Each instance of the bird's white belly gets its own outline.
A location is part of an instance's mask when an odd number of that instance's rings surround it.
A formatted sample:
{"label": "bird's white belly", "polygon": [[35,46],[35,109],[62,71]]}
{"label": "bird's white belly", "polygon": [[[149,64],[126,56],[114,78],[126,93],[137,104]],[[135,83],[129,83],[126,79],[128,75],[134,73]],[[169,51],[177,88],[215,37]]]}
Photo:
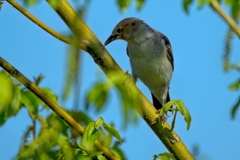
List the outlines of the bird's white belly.
{"label": "bird's white belly", "polygon": [[145,57],[146,58],[136,58],[130,59],[132,71],[132,75],[139,78],[151,91],[157,90],[161,90],[160,86],[166,86],[170,85],[168,84],[171,78],[171,73],[168,73],[166,69],[164,64],[160,64],[158,60],[154,59],[150,59]]}
{"label": "bird's white belly", "polygon": [[[167,95],[166,93],[167,93],[172,75],[172,66],[170,61],[169,60],[168,61],[166,48],[163,47],[161,43],[156,43],[154,42],[158,40],[156,39],[150,39],[140,43],[128,43],[128,50],[132,72],[132,76],[135,78],[139,78],[148,88],[159,101],[159,102],[163,101],[160,99],[165,99]],[[152,45],[154,44],[155,46]]]}

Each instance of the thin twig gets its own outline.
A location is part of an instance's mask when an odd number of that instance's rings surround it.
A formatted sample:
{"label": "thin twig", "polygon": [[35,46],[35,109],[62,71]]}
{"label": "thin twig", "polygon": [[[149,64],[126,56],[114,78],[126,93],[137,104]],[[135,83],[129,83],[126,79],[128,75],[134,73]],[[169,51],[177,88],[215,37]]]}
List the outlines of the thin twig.
{"label": "thin twig", "polygon": [[58,39],[67,44],[72,45],[76,47],[80,47],[78,48],[85,50],[86,46],[83,45],[85,44],[75,43],[74,44],[74,40],[70,40],[70,39],[64,36],[52,29],[35,17],[29,12],[26,10],[16,2],[13,0],[5,0],[20,12],[24,15],[30,20],[41,28],[54,37]]}
{"label": "thin twig", "polygon": [[217,0],[213,0],[210,2],[210,6],[218,13],[219,13],[219,14],[228,24],[231,28],[238,36],[240,39],[240,29],[236,23],[231,17],[227,15],[223,9],[221,7],[218,1]]}

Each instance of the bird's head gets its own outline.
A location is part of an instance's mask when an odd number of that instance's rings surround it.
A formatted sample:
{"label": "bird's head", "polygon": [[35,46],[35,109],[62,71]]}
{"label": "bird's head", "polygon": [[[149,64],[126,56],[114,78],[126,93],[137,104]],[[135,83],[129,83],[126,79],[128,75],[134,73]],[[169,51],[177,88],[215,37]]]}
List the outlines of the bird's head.
{"label": "bird's head", "polygon": [[140,28],[141,24],[145,24],[142,20],[135,18],[125,18],[117,24],[113,30],[111,35],[109,37],[104,44],[105,46],[109,44],[110,43],[115,40],[120,39],[124,40],[128,42],[134,40],[135,36],[135,34],[139,28]]}

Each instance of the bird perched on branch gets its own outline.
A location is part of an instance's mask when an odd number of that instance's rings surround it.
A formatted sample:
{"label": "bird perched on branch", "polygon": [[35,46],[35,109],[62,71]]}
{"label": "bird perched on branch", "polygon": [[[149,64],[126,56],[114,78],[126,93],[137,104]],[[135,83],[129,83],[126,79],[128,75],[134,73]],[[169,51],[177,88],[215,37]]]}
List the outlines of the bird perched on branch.
{"label": "bird perched on branch", "polygon": [[132,77],[135,84],[138,78],[146,85],[151,92],[153,100],[153,105],[158,111],[162,108],[164,104],[170,101],[169,90],[169,85],[172,77],[172,73],[174,69],[174,60],[171,45],[169,39],[163,34],[155,30],[141,20],[136,18],[126,18],[119,22],[114,28],[110,37],[106,40],[105,45],[107,45],[113,41],[119,39],[125,40],[128,44],[127,45],[127,55],[129,55],[132,72]]}

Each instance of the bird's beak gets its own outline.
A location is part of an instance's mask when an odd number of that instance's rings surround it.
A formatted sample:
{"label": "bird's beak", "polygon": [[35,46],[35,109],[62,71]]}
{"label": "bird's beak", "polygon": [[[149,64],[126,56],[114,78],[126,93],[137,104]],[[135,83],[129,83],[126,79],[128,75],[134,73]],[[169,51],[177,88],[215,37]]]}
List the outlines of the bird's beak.
{"label": "bird's beak", "polygon": [[109,38],[105,41],[104,45],[106,46],[107,45],[113,41],[116,40],[116,39],[118,35],[113,35],[109,36]]}

